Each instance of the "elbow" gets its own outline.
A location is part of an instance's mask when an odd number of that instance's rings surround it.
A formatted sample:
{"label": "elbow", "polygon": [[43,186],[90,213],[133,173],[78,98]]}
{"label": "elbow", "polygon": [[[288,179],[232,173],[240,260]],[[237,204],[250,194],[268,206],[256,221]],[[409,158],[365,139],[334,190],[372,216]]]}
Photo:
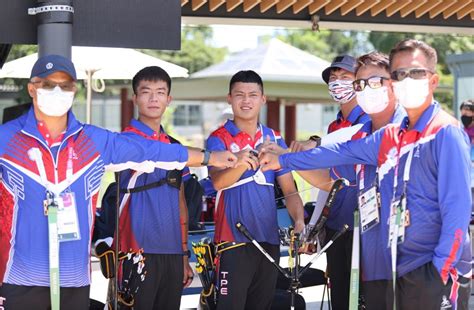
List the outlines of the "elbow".
{"label": "elbow", "polygon": [[224,182],[217,180],[213,180],[212,183],[215,190],[218,191],[223,189],[227,186],[224,183]]}
{"label": "elbow", "polygon": [[319,189],[327,192],[331,191],[332,185],[332,183],[329,183],[322,185],[318,187]]}

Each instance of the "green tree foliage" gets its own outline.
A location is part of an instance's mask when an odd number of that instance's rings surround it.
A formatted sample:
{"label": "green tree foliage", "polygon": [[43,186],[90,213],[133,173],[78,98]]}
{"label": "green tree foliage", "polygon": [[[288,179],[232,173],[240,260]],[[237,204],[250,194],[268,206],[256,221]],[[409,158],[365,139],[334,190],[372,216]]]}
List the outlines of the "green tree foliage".
{"label": "green tree foliage", "polygon": [[352,54],[357,47],[357,43],[354,39],[358,33],[349,31],[348,32],[323,30],[318,32],[306,29],[292,29],[290,30],[283,30],[278,35],[279,39],[293,46],[306,51],[325,60],[331,61],[336,55],[349,53]]}
{"label": "green tree foliage", "polygon": [[385,53],[389,53],[392,47],[394,47],[397,42],[407,38],[414,38],[425,42],[433,47],[437,51],[438,57],[438,70],[440,70],[442,74],[451,74],[446,63],[446,55],[470,52],[474,50],[474,37],[470,36],[464,36],[449,34],[435,34],[431,33],[427,34],[399,33],[377,32],[371,32],[369,35],[369,40],[376,49]]}
{"label": "green tree foliage", "polygon": [[[9,53],[6,62],[11,61],[15,59],[23,57],[37,52],[38,48],[37,45],[13,45]],[[15,85],[19,86],[21,90],[18,94],[18,97],[14,100],[19,103],[24,103],[32,101],[26,90],[27,88],[28,80],[22,79],[7,79],[3,81],[6,84]]]}
{"label": "green tree foliage", "polygon": [[436,99],[442,103],[446,104],[445,108],[450,109],[453,102],[453,78],[446,61],[446,55],[459,53],[470,52],[474,50],[474,37],[470,36],[463,36],[451,34],[437,34],[431,33],[419,34],[413,33],[379,32],[375,31],[369,32],[341,31],[334,31],[324,30],[317,32],[306,29],[292,30],[284,30],[279,33],[278,37],[282,40],[294,46],[326,60],[331,61],[334,56],[342,54],[350,54],[356,56],[366,53],[373,50],[378,50],[382,52],[389,53],[396,43],[407,38],[413,38],[424,41],[436,49],[438,56],[438,65],[437,70],[440,75],[440,86],[435,95]]}
{"label": "green tree foliage", "polygon": [[13,45],[7,58],[7,62],[22,57],[29,55],[38,51],[38,49],[37,45]]}
{"label": "green tree foliage", "polygon": [[193,73],[223,60],[227,53],[227,49],[214,47],[209,44],[212,37],[212,28],[208,26],[187,26],[182,29],[181,51],[167,51],[143,50],[148,54],[184,67],[188,69],[189,73]]}
{"label": "green tree foliage", "polygon": [[445,109],[452,112],[452,106],[454,102],[453,98],[454,94],[453,83],[453,77],[446,62],[446,56],[450,54],[455,54],[474,51],[474,37],[470,36],[463,36],[451,34],[435,34],[431,33],[427,34],[399,33],[375,32],[369,33],[369,40],[377,50],[387,53],[394,47],[397,42],[407,38],[414,38],[425,42],[431,46],[437,51],[438,59],[437,71],[440,76],[440,85],[435,94],[435,99],[442,103]]}

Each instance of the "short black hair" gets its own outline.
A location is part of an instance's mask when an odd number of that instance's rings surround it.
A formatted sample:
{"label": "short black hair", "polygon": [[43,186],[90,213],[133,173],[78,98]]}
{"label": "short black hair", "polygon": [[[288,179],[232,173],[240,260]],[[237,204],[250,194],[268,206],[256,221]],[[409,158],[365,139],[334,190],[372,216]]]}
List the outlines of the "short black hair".
{"label": "short black hair", "polygon": [[142,69],[138,72],[136,74],[133,78],[132,83],[133,90],[135,95],[137,94],[137,90],[138,86],[141,81],[151,81],[155,82],[158,81],[162,81],[166,82],[168,89],[168,95],[170,94],[171,88],[171,78],[165,70],[160,67],[156,66],[150,66]]}
{"label": "short black hair", "polygon": [[241,70],[232,76],[232,77],[229,84],[229,94],[230,94],[234,84],[239,82],[246,83],[255,83],[259,85],[263,94],[264,91],[262,78],[254,71],[252,70]]}
{"label": "short black hair", "polygon": [[436,66],[438,59],[436,50],[432,47],[426,43],[422,41],[414,39],[406,39],[397,43],[394,48],[390,51],[389,58],[390,66],[392,66],[393,60],[397,54],[404,52],[408,52],[412,53],[417,50],[421,51],[426,59],[426,64],[428,68],[434,71],[436,70]]}
{"label": "short black hair", "polygon": [[370,65],[378,67],[385,70],[389,73],[390,71],[389,63],[389,59],[388,55],[385,54],[377,51],[373,51],[369,53],[361,56],[357,58],[356,75],[357,73],[361,67]]}

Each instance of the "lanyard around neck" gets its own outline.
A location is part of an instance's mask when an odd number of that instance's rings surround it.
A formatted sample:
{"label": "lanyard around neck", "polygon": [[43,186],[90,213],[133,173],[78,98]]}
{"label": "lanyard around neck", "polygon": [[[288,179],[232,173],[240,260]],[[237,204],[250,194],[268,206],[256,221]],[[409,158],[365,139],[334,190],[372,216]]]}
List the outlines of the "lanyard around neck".
{"label": "lanyard around neck", "polygon": [[[400,197],[406,196],[406,190],[407,184],[410,178],[410,172],[414,149],[418,146],[418,142],[416,139],[416,141],[409,145],[409,151],[403,172],[403,189],[401,194]],[[398,185],[398,179],[400,167],[401,147],[398,149],[397,156],[397,161],[394,170],[393,194],[393,201],[395,201],[397,197],[396,196],[397,189]],[[402,141],[401,139],[400,143],[400,145]]]}

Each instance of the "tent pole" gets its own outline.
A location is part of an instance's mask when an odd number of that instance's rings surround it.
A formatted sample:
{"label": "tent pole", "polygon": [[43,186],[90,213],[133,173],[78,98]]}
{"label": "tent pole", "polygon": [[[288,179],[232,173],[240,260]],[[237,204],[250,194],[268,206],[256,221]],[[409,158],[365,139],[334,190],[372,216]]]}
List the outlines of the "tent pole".
{"label": "tent pole", "polygon": [[88,70],[86,71],[87,77],[87,90],[86,109],[86,123],[89,124],[91,123],[91,119],[92,91],[92,78],[93,72],[92,70]]}

